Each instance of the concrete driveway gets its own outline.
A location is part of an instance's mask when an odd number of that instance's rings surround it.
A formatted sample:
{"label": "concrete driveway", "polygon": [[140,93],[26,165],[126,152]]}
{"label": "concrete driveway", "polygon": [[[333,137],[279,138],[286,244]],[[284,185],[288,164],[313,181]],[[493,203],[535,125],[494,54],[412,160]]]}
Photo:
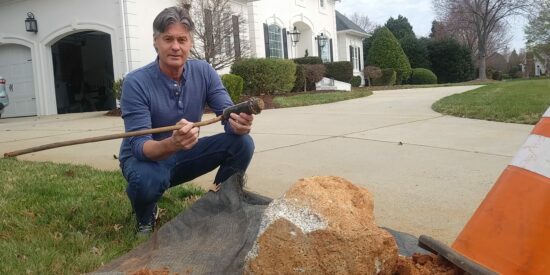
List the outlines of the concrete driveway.
{"label": "concrete driveway", "polygon": [[[442,97],[476,88],[476,86],[385,91],[375,92],[373,96],[343,102],[306,107],[266,110],[256,117],[252,134],[256,144],[256,152],[248,172],[248,188],[271,197],[279,196],[300,178],[321,175],[331,175],[343,177],[370,190],[375,197],[375,215],[379,225],[416,235],[425,234],[451,244],[498,177],[525,140],[533,126],[527,125],[492,122],[444,116],[431,110],[431,104]],[[0,149],[2,153],[53,142],[110,134],[123,131],[122,120],[117,117],[107,117],[102,112],[0,120]],[[87,164],[100,169],[118,169],[118,161],[112,157],[118,153],[120,139],[61,148],[20,156],[19,159]],[[204,126],[201,135],[214,134],[223,129],[218,125]],[[205,185],[212,182],[215,174],[211,173],[194,180],[197,184]]]}

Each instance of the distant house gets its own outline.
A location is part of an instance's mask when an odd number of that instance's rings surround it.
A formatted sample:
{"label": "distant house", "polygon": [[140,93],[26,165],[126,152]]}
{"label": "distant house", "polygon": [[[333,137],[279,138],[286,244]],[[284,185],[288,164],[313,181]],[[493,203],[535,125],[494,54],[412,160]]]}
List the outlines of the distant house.
{"label": "distant house", "polygon": [[[349,60],[352,62],[354,70],[354,75],[359,75],[363,79],[362,73],[361,73],[364,66],[362,57],[364,56],[363,47],[363,40],[369,35],[356,24],[340,13],[341,12],[336,11],[336,21],[338,42],[340,51],[339,54],[341,60]],[[342,58],[348,54],[350,58]],[[362,84],[364,85],[364,80]]]}
{"label": "distant house", "polygon": [[[156,53],[152,46],[152,20],[163,9],[177,4],[177,0],[106,0],[84,1],[56,0],[0,0],[0,75],[6,79],[10,102],[2,117],[28,116],[106,110],[113,108],[115,101],[110,90],[112,83],[126,73],[154,60]],[[291,59],[308,55],[321,57],[324,62],[337,61],[351,61],[354,65],[354,75],[360,75],[363,52],[361,41],[367,34],[335,10],[335,0],[283,0],[279,1],[259,0],[230,0],[232,13],[245,19],[247,28],[238,34],[238,39],[249,41],[252,57]],[[38,29],[26,31],[26,24],[36,23]],[[300,32],[299,40],[293,41],[290,33]],[[235,41],[230,37],[227,42],[230,48]]]}
{"label": "distant house", "polygon": [[520,64],[525,77],[540,76],[548,75],[548,71],[550,68],[550,56],[543,53],[536,53],[530,52],[526,54],[524,59],[521,64]]}

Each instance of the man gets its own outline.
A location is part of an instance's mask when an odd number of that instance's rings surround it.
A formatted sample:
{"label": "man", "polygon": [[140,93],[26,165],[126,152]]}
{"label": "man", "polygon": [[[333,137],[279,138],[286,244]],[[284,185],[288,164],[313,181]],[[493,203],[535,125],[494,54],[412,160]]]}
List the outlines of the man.
{"label": "man", "polygon": [[173,125],[182,125],[181,129],[172,132],[127,138],[121,144],[119,160],[122,172],[128,183],[126,191],[136,215],[138,226],[138,234],[148,235],[154,228],[157,210],[156,204],[166,189],[193,179],[219,167],[214,183],[219,184],[237,172],[245,172],[250,162],[255,147],[249,134],[254,116],[243,113],[232,114],[228,122],[224,122],[225,133],[199,139],[199,129],[191,123],[200,121],[206,103],[218,116],[226,108],[233,104],[218,75],[207,62],[188,59],[193,43],[192,33],[195,26],[189,14],[189,5],[184,8],[176,7],[168,8],[159,13],[153,23],[153,43],[158,55],[155,61],[128,74],[123,83],[121,102],[122,117],[127,132]]}

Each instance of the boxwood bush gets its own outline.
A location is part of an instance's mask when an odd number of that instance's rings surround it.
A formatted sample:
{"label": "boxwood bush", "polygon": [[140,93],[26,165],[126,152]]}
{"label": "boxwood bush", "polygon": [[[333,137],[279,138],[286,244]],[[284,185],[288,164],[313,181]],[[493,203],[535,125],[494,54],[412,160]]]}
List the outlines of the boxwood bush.
{"label": "boxwood bush", "polygon": [[340,62],[336,62],[326,63],[324,64],[326,68],[326,76],[330,78],[334,78],[336,80],[348,83],[350,83],[353,76],[353,66],[351,62],[347,61],[338,61]]}
{"label": "boxwood bush", "polygon": [[388,69],[382,69],[382,75],[381,77],[377,79],[373,79],[373,85],[376,86],[391,86],[395,84],[397,76],[396,71],[390,68],[386,68]]}
{"label": "boxwood bush", "polygon": [[224,86],[227,90],[231,98],[234,103],[238,103],[242,94],[243,89],[244,85],[244,82],[243,78],[237,75],[231,74],[226,74],[221,77],[222,82]]}
{"label": "boxwood bush", "polygon": [[323,64],[322,60],[320,57],[314,56],[308,56],[310,57],[305,57],[293,59],[294,62],[298,64]]}
{"label": "boxwood bush", "polygon": [[351,80],[351,83],[352,87],[359,87],[361,84],[361,77],[359,76],[353,76]]}
{"label": "boxwood bush", "polygon": [[431,71],[427,69],[421,68],[414,68],[410,80],[411,85],[412,84],[437,84],[437,76]]}
{"label": "boxwood bush", "polygon": [[294,86],[295,82],[296,64],[290,60],[272,59],[263,59],[252,58],[248,59],[243,59],[236,62],[231,66],[231,74],[238,75],[244,79],[244,87],[243,92],[247,95],[254,96],[262,94],[273,94],[290,92]]}

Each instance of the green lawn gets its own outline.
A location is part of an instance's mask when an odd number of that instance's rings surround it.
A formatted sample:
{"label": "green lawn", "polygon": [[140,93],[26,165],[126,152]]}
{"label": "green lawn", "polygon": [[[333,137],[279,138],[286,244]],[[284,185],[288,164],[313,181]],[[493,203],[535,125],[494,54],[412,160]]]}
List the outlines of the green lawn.
{"label": "green lawn", "polygon": [[[130,204],[125,193],[125,181],[119,171],[102,171],[83,166],[30,162],[11,159],[0,159],[0,214],[2,218],[0,224],[0,274],[76,274],[89,272],[130,250],[143,240],[137,239],[134,234],[135,220],[132,215]],[[204,194],[201,189],[193,186],[179,186],[169,190],[158,204],[162,210],[160,224],[165,223],[183,210],[190,203],[189,196]]]}
{"label": "green lawn", "polygon": [[433,110],[447,115],[495,121],[530,124],[535,124],[539,121],[541,116],[550,105],[550,79],[539,79],[537,80],[524,80],[506,81],[492,84],[470,91],[461,94],[457,94],[446,97],[436,102],[432,106]]}
{"label": "green lawn", "polygon": [[305,106],[328,103],[346,100],[368,96],[373,94],[370,88],[364,87],[359,88],[353,88],[351,92],[335,91],[328,92],[302,93],[292,94],[284,96],[276,96],[273,100],[275,105],[279,108],[294,107],[301,106]]}

